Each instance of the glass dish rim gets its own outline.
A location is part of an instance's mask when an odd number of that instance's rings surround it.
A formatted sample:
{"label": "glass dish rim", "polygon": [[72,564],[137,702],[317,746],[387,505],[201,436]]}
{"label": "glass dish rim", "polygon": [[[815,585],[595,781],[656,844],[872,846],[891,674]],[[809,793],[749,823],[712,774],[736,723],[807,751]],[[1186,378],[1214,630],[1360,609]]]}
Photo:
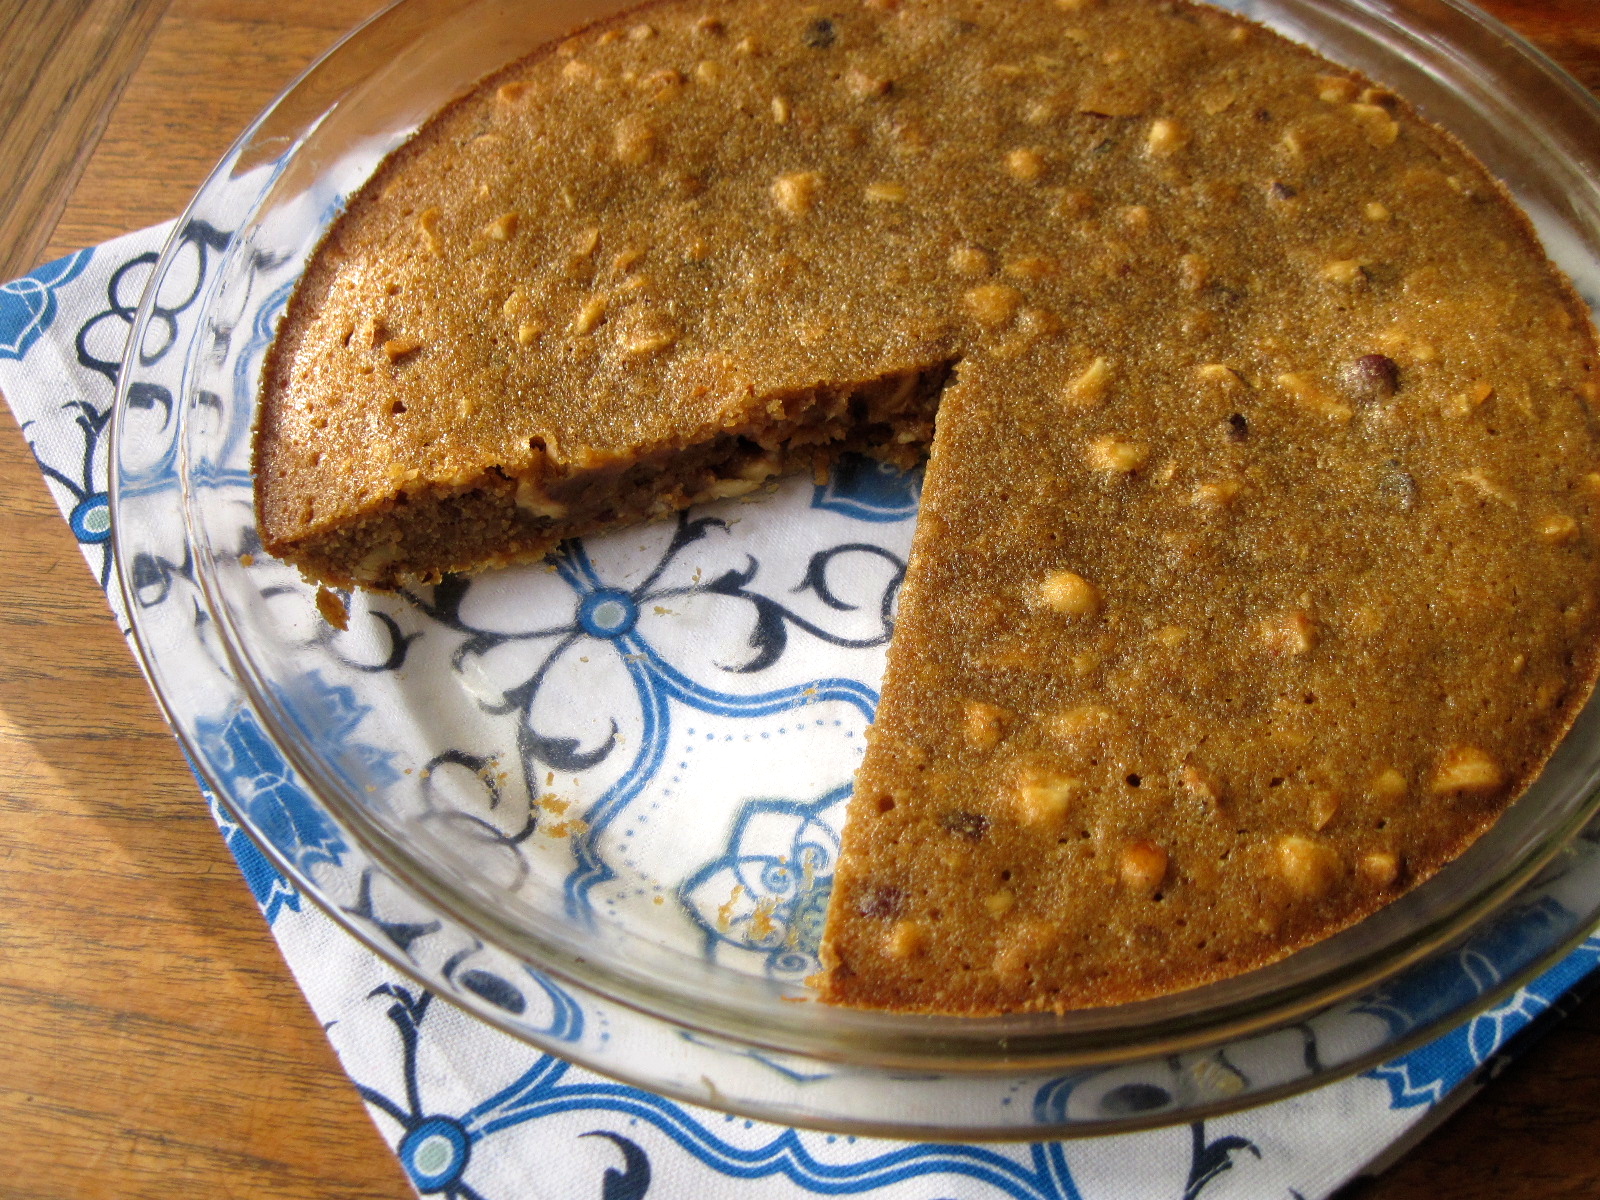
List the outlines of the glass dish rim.
{"label": "glass dish rim", "polygon": [[[864,1059],[826,1054],[813,1045],[769,1042],[692,1021],[690,1009],[674,1011],[649,1002],[660,995],[653,990],[644,997],[629,993],[612,972],[584,972],[526,951],[529,944],[542,948],[523,931],[508,928],[501,919],[476,901],[439,886],[394,847],[386,831],[376,827],[360,804],[346,804],[315,757],[306,755],[299,739],[288,735],[270,695],[230,632],[221,641],[245,704],[257,715],[276,746],[309,783],[318,802],[331,808],[343,826],[361,831],[360,848],[428,906],[481,935],[490,928],[510,936],[485,938],[577,989],[629,1007],[681,1028],[692,1029],[760,1048],[877,1066],[904,1066],[907,1062],[877,1057]],[[1334,989],[1307,994],[1287,1015],[1278,1007],[1259,1019],[1246,1018],[1166,1043],[1141,1042],[1123,1054],[1095,1059],[1096,1063],[1129,1061],[1204,1045],[1217,1045],[1322,1009],[1389,976],[1446,945],[1504,903],[1551,859],[1592,814],[1600,796],[1594,795],[1512,875],[1504,877],[1463,908],[1434,924],[1440,931],[1400,959],[1348,977]],[[215,793],[253,840],[315,903],[397,969],[427,983],[403,958],[384,947],[323,895],[321,889],[263,839],[228,791],[214,778],[207,778]],[[1565,944],[1473,1004],[1422,1026],[1370,1055],[1319,1076],[1316,1084],[1353,1073],[1429,1039],[1447,1024],[1468,1018],[1566,952]],[[196,195],[197,202],[251,143],[253,137],[304,81],[353,40],[407,2],[397,0],[348,32],[285,88],[242,133]],[[1600,104],[1544,55],[1494,19],[1455,0],[1433,0],[1460,17],[1480,25],[1546,77],[1568,91],[1582,96],[1599,121]],[[130,624],[141,666],[169,717],[168,703],[157,686],[136,616],[137,606],[129,604]],[[1251,1094],[1241,1105],[1219,1102],[1211,1112],[1256,1105],[1312,1085],[1301,1081]],[[941,1058],[936,1065],[947,1070],[970,1070],[1016,1074],[1020,1065],[1014,1062],[970,1062]],[[1012,1134],[986,1134],[956,1129],[957,1136],[972,1139],[1012,1140],[1042,1136],[1043,1127]],[[1061,1065],[1082,1066],[1074,1057],[1029,1057],[1024,1064],[1029,1070],[1048,1070]],[[218,609],[213,586],[200,571],[199,583],[218,625],[228,629],[224,608]],[[127,599],[131,585],[119,539],[112,539],[119,586]],[[142,298],[129,343],[130,355],[149,316],[151,295]],[[473,1011],[530,1042],[526,1033],[507,1022],[497,1021],[492,1011]],[[177,722],[172,722],[197,765],[209,776],[203,756],[196,754]],[[151,279],[159,279],[176,242],[165,246]],[[1171,1118],[1151,1118],[1145,1125],[1160,1125],[1187,1118],[1200,1110],[1188,1110]],[[116,464],[119,421],[114,415],[111,434],[112,462]],[[746,1111],[764,1120],[794,1121],[791,1115]],[[1068,1136],[1092,1136],[1107,1130],[1073,1126]],[[965,1018],[935,1018],[971,1030],[979,1023]],[[1273,993],[1242,1007],[1251,1009],[1271,1007]],[[1359,0],[1336,0],[1344,6],[1374,10]],[[116,411],[121,414],[125,398],[124,384],[119,383]],[[557,1053],[582,1061],[569,1045],[557,1049]],[[1116,1122],[1119,1131],[1142,1127],[1138,1122]],[[644,1078],[639,1085],[661,1091],[661,1084]],[[113,469],[112,504],[117,505],[117,478]],[[907,1137],[905,1129],[893,1128],[887,1135]],[[595,1067],[608,1074],[617,1074],[613,1065]],[[1039,1040],[1052,1041],[1063,1035],[1046,1033]],[[990,1043],[997,1035],[991,1031],[981,1036]],[[190,485],[185,475],[185,506]],[[916,1059],[916,1065],[929,1066],[927,1059]],[[850,1132],[862,1132],[860,1125],[850,1125]],[[692,1102],[703,1103],[703,1098],[684,1096]],[[889,1019],[905,1022],[905,1013]]]}

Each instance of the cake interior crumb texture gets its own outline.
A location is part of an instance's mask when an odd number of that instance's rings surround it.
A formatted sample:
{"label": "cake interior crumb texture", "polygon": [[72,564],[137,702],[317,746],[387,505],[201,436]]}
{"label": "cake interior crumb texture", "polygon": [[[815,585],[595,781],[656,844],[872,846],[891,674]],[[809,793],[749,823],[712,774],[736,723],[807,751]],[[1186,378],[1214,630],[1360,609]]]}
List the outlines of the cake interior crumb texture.
{"label": "cake interior crumb texture", "polygon": [[359,191],[311,261],[269,354],[257,440],[257,501],[263,544],[323,583],[379,587],[543,555],[563,538],[750,491],[784,471],[824,472],[847,449],[928,468],[879,709],[849,812],[816,981],[826,1000],[863,1007],[973,1014],[1104,1005],[1165,994],[1255,968],[1349,925],[1433,874],[1485,830],[1534,777],[1588,696],[1596,671],[1596,344],[1587,311],[1543,254],[1526,219],[1463,147],[1379,85],[1221,11],[1169,0],[875,0],[803,5],[764,0],[667,0],[593,27],[500,71],[433,119]]}

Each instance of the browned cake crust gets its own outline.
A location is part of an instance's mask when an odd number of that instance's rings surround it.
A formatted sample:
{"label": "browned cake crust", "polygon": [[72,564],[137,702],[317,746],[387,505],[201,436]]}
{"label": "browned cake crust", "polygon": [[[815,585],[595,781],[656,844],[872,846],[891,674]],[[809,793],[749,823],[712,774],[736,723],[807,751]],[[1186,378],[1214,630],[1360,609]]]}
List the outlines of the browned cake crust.
{"label": "browned cake crust", "polygon": [[505,70],[439,116],[380,169],[312,261],[270,358],[256,455],[262,541],[321,580],[379,585],[543,553],[560,537],[740,491],[852,447],[912,461],[938,425],[881,704],[852,805],[823,948],[823,995],[842,1004],[962,1013],[1071,1008],[1157,995],[1250,969],[1346,926],[1430,875],[1476,837],[1533,778],[1589,693],[1596,673],[1596,346],[1588,317],[1499,188],[1455,142],[1370,82],[1220,11],[1162,0],[890,0],[817,6],[672,0],[598,27]]}

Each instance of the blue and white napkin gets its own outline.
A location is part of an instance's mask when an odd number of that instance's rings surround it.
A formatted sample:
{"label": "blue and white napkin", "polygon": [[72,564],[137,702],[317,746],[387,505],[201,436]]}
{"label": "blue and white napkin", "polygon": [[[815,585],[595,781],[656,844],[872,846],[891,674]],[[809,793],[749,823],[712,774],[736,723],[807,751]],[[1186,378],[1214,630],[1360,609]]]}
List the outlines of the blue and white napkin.
{"label": "blue and white napkin", "polygon": [[[419,1192],[459,1200],[752,1200],[828,1195],[935,1200],[1226,1200],[1230,1197],[1326,1198],[1352,1178],[1382,1170],[1482,1086],[1514,1052],[1569,1008],[1600,960],[1600,937],[1592,937],[1554,968],[1489,1011],[1416,1051],[1356,1077],[1256,1110],[1159,1131],[1069,1142],[986,1146],[907,1143],[812,1133],[726,1116],[616,1084],[529,1047],[428,995],[307,903],[209,796],[210,807],[291,969],[370,1113]],[[106,434],[122,353],[141,293],[170,227],[160,225],[63,258],[0,288],[0,385],[100,586],[112,587]],[[1503,979],[1491,955],[1463,952],[1444,986],[1482,995]]]}

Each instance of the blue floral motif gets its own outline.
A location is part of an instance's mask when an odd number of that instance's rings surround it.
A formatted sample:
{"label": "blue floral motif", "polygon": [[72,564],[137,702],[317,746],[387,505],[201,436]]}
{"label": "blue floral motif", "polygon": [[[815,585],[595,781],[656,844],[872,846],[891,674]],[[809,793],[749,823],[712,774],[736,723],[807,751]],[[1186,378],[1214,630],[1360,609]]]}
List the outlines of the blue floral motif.
{"label": "blue floral motif", "polygon": [[73,508],[68,517],[69,524],[78,541],[85,544],[97,545],[108,541],[111,535],[111,519],[108,495],[103,492],[94,492],[82,498]]}
{"label": "blue floral motif", "polygon": [[[216,255],[227,246],[232,234],[195,219],[174,233],[172,265],[151,303],[150,320],[133,360],[141,371],[161,362],[176,347],[180,321],[199,299]],[[105,306],[80,326],[75,339],[76,363],[85,370],[100,375],[113,390],[119,385],[129,335],[141,301],[160,256],[151,251],[128,258],[112,271],[105,285]],[[127,496],[175,488],[177,441],[170,438],[160,461],[124,476],[122,493]],[[175,416],[174,398],[168,386],[145,377],[132,383],[126,392],[126,408],[132,412],[159,415],[165,431]]]}
{"label": "blue floral motif", "polygon": [[[904,563],[881,547],[852,541],[813,553],[797,592],[810,592],[831,612],[858,610],[833,591],[828,567],[845,555],[869,555],[884,560],[890,569],[868,634],[851,638],[831,631],[754,587],[760,564],[747,555],[745,564],[684,585],[668,585],[663,576],[685,548],[729,526],[723,519],[681,513],[668,547],[639,583],[626,588],[602,580],[581,541],[567,542],[549,561],[576,599],[570,622],[512,634],[475,627],[464,614],[471,581],[451,578],[434,589],[431,599],[411,598],[431,619],[468,636],[453,655],[457,671],[514,642],[542,641],[548,646],[531,674],[482,706],[492,714],[519,713],[518,751],[529,796],[541,793],[539,778],[547,771],[582,772],[606,763],[621,745],[619,722],[612,717],[608,736],[593,746],[540,730],[535,707],[554,667],[567,658],[583,662],[596,653],[613,655],[625,671],[638,706],[641,729],[637,749],[617,780],[582,813],[587,827],[570,841],[576,864],[564,884],[568,909],[577,917],[592,914],[589,891],[616,876],[600,850],[604,830],[657,777],[666,753],[674,703],[721,717],[754,718],[833,701],[849,704],[870,721],[877,699],[875,691],[854,678],[828,677],[752,693],[726,692],[706,685],[669,660],[639,626],[643,614],[687,597],[718,597],[748,605],[753,617],[745,660],[717,665],[729,675],[757,675],[781,661],[796,632],[838,647],[863,648],[887,643],[894,595],[904,571]],[[509,846],[526,836],[536,818],[530,811],[527,829],[502,838]]]}
{"label": "blue floral motif", "polygon": [[301,897],[293,885],[270,861],[220,804],[211,790],[197,775],[197,781],[227,845],[269,927],[285,911],[298,912],[301,908]]}
{"label": "blue floral motif", "polygon": [[0,286],[0,359],[20,360],[54,321],[58,310],[57,290],[83,273],[93,256],[93,250],[82,250],[44,265],[28,275]]}
{"label": "blue floral motif", "polygon": [[[1174,1061],[1148,1063],[1063,1076],[1040,1085],[1033,1097],[1034,1118],[1041,1123],[1060,1124],[1069,1120],[1075,1107],[1099,1118],[1157,1115],[1178,1105],[1186,1088]],[[1182,1200],[1194,1200],[1211,1182],[1237,1166],[1235,1155],[1247,1153],[1260,1161],[1263,1153],[1255,1143],[1237,1134],[1208,1138],[1205,1121],[1190,1123],[1190,1162]],[[1227,1060],[1223,1051],[1208,1060],[1217,1070],[1226,1071],[1243,1080],[1243,1074]]]}
{"label": "blue floral motif", "polygon": [[824,820],[825,812],[843,804],[851,789],[842,785],[810,803],[779,799],[748,801],[734,821],[726,852],[697,871],[680,887],[679,899],[704,934],[708,958],[722,945],[759,956],[769,977],[798,981],[819,970],[818,950],[839,847],[838,819]]}
{"label": "blue floral motif", "polygon": [[[144,252],[116,265],[105,284],[104,306],[79,326],[72,341],[78,366],[103,380],[104,387],[84,387],[78,396],[61,404],[79,438],[73,461],[54,455],[46,462],[28,421],[23,426],[42,474],[70,497],[69,526],[87,555],[93,546],[101,588],[110,588],[112,520],[107,491],[106,438],[127,335],[157,255]],[[86,250],[46,265],[28,277],[0,287],[0,359],[21,358],[53,322],[58,310],[57,290],[82,275],[95,252]],[[198,298],[213,253],[227,242],[227,235],[199,221],[186,226],[177,240],[189,255],[189,288],[171,304],[157,303],[152,311],[158,325],[169,332],[166,341],[148,362],[169,352],[178,319]],[[160,410],[170,420],[173,404],[165,389],[142,383],[131,387],[126,402],[131,410]],[[174,470],[157,472],[159,486],[171,488],[177,482]],[[56,432],[64,433],[69,422],[56,422]]]}
{"label": "blue floral motif", "polygon": [[97,573],[102,589],[109,586],[112,561],[109,544],[113,532],[108,493],[103,488],[103,471],[98,469],[105,435],[109,426],[111,410],[109,395],[101,408],[85,400],[71,400],[61,407],[72,415],[71,422],[81,439],[76,462],[57,465],[45,461],[32,441],[32,423],[24,424],[24,433],[30,436],[30,445],[41,473],[71,497],[71,507],[67,514],[69,528],[87,554],[89,546],[98,548],[100,561]]}
{"label": "blue floral motif", "polygon": [[205,757],[225,770],[223,785],[246,809],[255,827],[282,853],[304,871],[319,863],[339,864],[348,848],[331,823],[322,815],[312,797],[294,780],[289,766],[248,709],[239,706],[224,722],[201,721],[196,725]]}
{"label": "blue floral motif", "polygon": [[836,463],[826,482],[814,488],[810,507],[835,511],[867,522],[894,522],[909,519],[915,515],[920,497],[922,470],[904,471],[885,462],[859,455],[848,455]]}
{"label": "blue floral motif", "polygon": [[1462,1007],[1494,986],[1548,946],[1551,929],[1557,927],[1563,911],[1556,901],[1546,898],[1531,905],[1514,908],[1487,925],[1454,955],[1429,961],[1405,973],[1364,1000],[1358,1010],[1381,1017],[1396,1033],[1403,1033]]}
{"label": "blue floral motif", "polygon": [[[499,1129],[530,1119],[525,1104],[548,1082],[566,1072],[567,1064],[549,1055],[541,1056],[535,1066],[512,1084],[458,1117],[424,1110],[418,1078],[417,1059],[422,1026],[433,998],[428,992],[414,992],[397,984],[386,984],[374,989],[369,998],[385,997],[391,1001],[386,1014],[401,1038],[406,1097],[404,1106],[374,1088],[356,1085],[363,1099],[399,1123],[403,1131],[395,1153],[421,1194],[446,1196],[447,1200],[481,1200],[481,1195],[462,1179],[471,1163],[473,1144]],[[543,975],[529,971],[530,976],[546,995],[553,1012],[544,1032],[558,1040],[573,1041],[583,1034],[582,1008],[564,990]],[[493,976],[502,989],[517,990],[505,981]],[[445,972],[452,973],[460,963],[453,961]]]}
{"label": "blue floral motif", "polygon": [[291,694],[283,694],[284,707],[301,727],[302,736],[324,762],[337,765],[342,759],[355,758],[358,764],[353,774],[364,782],[379,785],[394,782],[400,775],[391,764],[392,752],[357,741],[353,735],[372,707],[360,701],[354,688],[346,684],[332,685],[324,680],[320,671],[314,670],[294,683]]}
{"label": "blue floral motif", "polygon": [[[1561,906],[1548,898],[1505,914],[1455,954],[1409,972],[1358,1006],[1358,1011],[1381,1017],[1394,1033],[1403,1033],[1465,1006],[1519,972],[1527,962],[1552,948],[1551,931],[1560,927]],[[1505,1048],[1506,1041],[1526,1028],[1600,962],[1600,938],[1591,938],[1551,969],[1492,1008],[1437,1039],[1366,1074],[1388,1085],[1392,1108],[1406,1108],[1436,1103]]]}
{"label": "blue floral motif", "polygon": [[[911,1144],[843,1164],[817,1159],[796,1129],[785,1129],[756,1146],[735,1144],[717,1135],[685,1106],[629,1086],[606,1081],[566,1082],[571,1066],[556,1057],[541,1054],[530,1068],[510,1084],[461,1114],[428,1111],[418,1072],[418,1051],[432,996],[387,983],[370,994],[391,1001],[386,1014],[402,1042],[405,1095],[404,1104],[373,1088],[357,1084],[362,1098],[400,1126],[398,1156],[419,1191],[451,1200],[484,1200],[466,1179],[475,1146],[497,1131],[564,1112],[612,1113],[647,1123],[703,1165],[730,1179],[755,1179],[780,1176],[816,1195],[858,1195],[911,1179],[952,1175],[984,1183],[1011,1200],[1081,1200],[1060,1144],[1031,1145],[1026,1163],[984,1146]],[[634,1180],[633,1195],[643,1195],[636,1185],[649,1175],[649,1156],[631,1141],[624,1172],[607,1169],[607,1180]],[[579,1009],[553,982],[538,979],[561,1014],[563,998],[575,1015]],[[602,1136],[618,1142],[620,1136],[605,1130],[579,1136]]]}
{"label": "blue floral motif", "polygon": [[[224,720],[198,720],[196,727],[202,755],[222,773],[221,783],[246,810],[254,827],[297,868],[308,872],[320,863],[338,865],[348,849],[337,830],[298,781],[281,752],[261,728],[253,713],[242,705],[234,708]],[[343,753],[357,753],[379,780],[394,777],[381,752],[354,741],[351,736],[370,708],[356,702],[352,688],[328,686],[315,672],[304,681],[307,695],[297,698],[296,712],[320,711],[323,717],[316,729],[305,731],[331,762]]]}
{"label": "blue floral motif", "polygon": [[[512,1083],[462,1113],[428,1111],[416,1063],[432,997],[387,983],[370,994],[391,1001],[386,1014],[401,1040],[406,1098],[403,1104],[375,1089],[357,1084],[362,1097],[400,1126],[399,1157],[419,1191],[456,1200],[484,1200],[465,1179],[475,1147],[495,1132],[564,1112],[612,1113],[649,1126],[704,1166],[729,1179],[785,1178],[811,1194],[828,1196],[859,1195],[910,1180],[954,1176],[988,1186],[998,1200],[1083,1200],[1061,1143],[1034,1143],[1019,1155],[975,1145],[910,1143],[845,1162],[820,1160],[807,1145],[807,1135],[787,1128],[756,1144],[738,1144],[717,1135],[689,1108],[660,1096],[606,1080],[569,1081],[570,1065],[545,1054]],[[1238,1135],[1208,1137],[1204,1121],[1189,1127],[1190,1160],[1180,1200],[1196,1200],[1213,1181],[1235,1167],[1240,1153],[1262,1158],[1257,1145]],[[608,1137],[624,1151],[625,1171],[607,1170],[605,1195],[641,1195],[651,1172],[649,1154],[633,1140],[599,1129],[582,1135]],[[538,979],[561,1015],[565,993],[548,980]],[[1053,1097],[1041,1094],[1039,1104],[1050,1105]]]}

